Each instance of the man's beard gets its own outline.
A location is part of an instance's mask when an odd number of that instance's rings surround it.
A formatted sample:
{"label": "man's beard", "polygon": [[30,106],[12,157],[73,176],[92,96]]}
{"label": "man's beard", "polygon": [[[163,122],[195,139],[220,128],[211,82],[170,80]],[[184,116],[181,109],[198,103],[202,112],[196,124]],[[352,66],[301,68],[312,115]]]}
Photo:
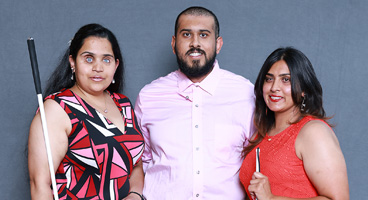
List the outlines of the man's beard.
{"label": "man's beard", "polygon": [[216,52],[214,49],[213,56],[208,58],[207,59],[207,55],[202,49],[196,48],[191,48],[191,49],[187,51],[185,55],[189,55],[190,53],[195,51],[198,52],[203,53],[201,54],[205,56],[205,61],[204,65],[200,66],[200,60],[193,60],[192,62],[192,66],[189,65],[185,60],[180,57],[175,45],[175,49],[177,60],[177,62],[182,73],[183,73],[189,78],[199,78],[204,76],[211,72],[214,66],[213,65],[215,61],[216,57]]}

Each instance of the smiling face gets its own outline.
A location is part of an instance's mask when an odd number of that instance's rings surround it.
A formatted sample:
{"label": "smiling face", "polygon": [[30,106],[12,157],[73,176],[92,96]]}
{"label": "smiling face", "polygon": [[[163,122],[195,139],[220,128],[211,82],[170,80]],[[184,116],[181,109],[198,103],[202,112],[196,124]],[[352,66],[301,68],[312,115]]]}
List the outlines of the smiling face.
{"label": "smiling face", "polygon": [[216,38],[215,34],[214,25],[214,18],[211,16],[183,15],[179,18],[178,25],[177,35],[172,37],[172,44],[173,51],[176,55],[180,70],[189,78],[194,82],[199,82],[205,78],[212,69],[217,54],[219,53],[222,46],[222,38],[220,37]]}
{"label": "smiling face", "polygon": [[105,38],[101,38],[92,36],[85,39],[83,45],[78,52],[75,61],[70,55],[69,59],[72,69],[74,68],[75,70],[76,83],[81,89],[90,94],[99,93],[103,92],[111,83],[115,73],[116,69],[119,64],[119,60],[115,60],[114,54],[110,42]]}
{"label": "smiling face", "polygon": [[282,113],[293,114],[295,106],[292,97],[291,81],[290,78],[291,77],[289,69],[285,61],[281,60],[273,64],[266,76],[264,81],[263,88],[263,97],[266,104],[269,109],[275,113],[275,115]]}

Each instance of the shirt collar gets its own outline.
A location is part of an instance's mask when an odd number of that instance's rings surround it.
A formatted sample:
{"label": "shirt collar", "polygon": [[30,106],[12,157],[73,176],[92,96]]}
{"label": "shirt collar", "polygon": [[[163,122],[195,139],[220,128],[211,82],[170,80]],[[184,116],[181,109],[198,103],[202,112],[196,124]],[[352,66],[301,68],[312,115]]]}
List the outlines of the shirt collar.
{"label": "shirt collar", "polygon": [[178,73],[178,88],[180,93],[183,92],[189,88],[193,85],[198,86],[211,95],[214,95],[215,91],[220,79],[220,70],[217,59],[215,60],[213,69],[212,70],[208,76],[202,81],[198,83],[194,83],[185,75],[179,70]]}

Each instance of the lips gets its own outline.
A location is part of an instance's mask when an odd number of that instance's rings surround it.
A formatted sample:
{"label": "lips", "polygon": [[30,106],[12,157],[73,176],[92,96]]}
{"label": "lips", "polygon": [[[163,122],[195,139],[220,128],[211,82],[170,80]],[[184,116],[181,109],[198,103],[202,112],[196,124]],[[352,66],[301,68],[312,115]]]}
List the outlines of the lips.
{"label": "lips", "polygon": [[269,95],[271,96],[269,96],[271,101],[273,102],[277,102],[281,100],[282,99],[284,98],[280,96]]}
{"label": "lips", "polygon": [[198,57],[204,55],[205,55],[205,53],[202,49],[196,48],[191,48],[191,49],[187,51],[186,55],[188,55],[192,57]]}
{"label": "lips", "polygon": [[200,53],[198,52],[195,52],[188,54],[193,57],[199,56],[203,54]]}
{"label": "lips", "polygon": [[94,81],[100,82],[98,81],[102,81],[105,79],[99,76],[95,76],[90,78]]}

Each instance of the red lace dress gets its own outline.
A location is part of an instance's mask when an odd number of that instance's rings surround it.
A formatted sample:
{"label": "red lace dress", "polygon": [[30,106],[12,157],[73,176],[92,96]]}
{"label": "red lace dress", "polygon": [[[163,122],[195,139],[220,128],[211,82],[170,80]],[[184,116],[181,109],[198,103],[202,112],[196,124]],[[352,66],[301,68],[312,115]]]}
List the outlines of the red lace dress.
{"label": "red lace dress", "polygon": [[249,197],[250,195],[248,189],[252,175],[256,169],[256,154],[255,150],[258,146],[260,149],[260,172],[269,178],[271,188],[271,192],[275,195],[296,198],[306,198],[318,196],[316,189],[314,187],[308,178],[303,166],[303,161],[297,157],[295,149],[295,141],[298,134],[302,127],[308,122],[315,119],[309,116],[303,118],[300,122],[293,124],[280,133],[274,136],[266,136],[259,145],[254,148],[246,157],[241,167],[239,175],[241,181]]}

